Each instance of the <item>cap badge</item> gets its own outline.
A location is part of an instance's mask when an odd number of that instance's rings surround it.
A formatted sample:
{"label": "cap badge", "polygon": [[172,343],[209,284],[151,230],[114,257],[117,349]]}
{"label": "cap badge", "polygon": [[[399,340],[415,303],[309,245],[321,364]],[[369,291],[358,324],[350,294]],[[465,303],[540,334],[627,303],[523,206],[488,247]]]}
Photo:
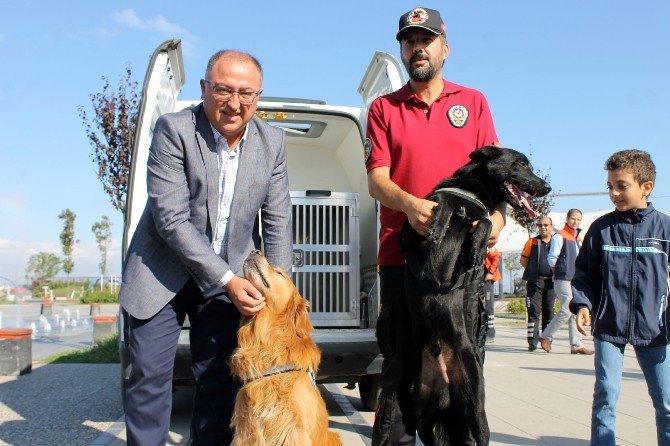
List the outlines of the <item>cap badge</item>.
{"label": "cap badge", "polygon": [[371,154],[372,150],[372,144],[370,138],[366,138],[364,142],[364,160],[366,163]]}
{"label": "cap badge", "polygon": [[454,105],[448,110],[447,114],[450,121],[452,125],[458,128],[462,128],[466,123],[469,115],[469,111],[465,106],[459,105]]}
{"label": "cap badge", "polygon": [[410,12],[407,17],[407,24],[423,24],[428,20],[429,16],[427,12],[422,8],[416,8]]}

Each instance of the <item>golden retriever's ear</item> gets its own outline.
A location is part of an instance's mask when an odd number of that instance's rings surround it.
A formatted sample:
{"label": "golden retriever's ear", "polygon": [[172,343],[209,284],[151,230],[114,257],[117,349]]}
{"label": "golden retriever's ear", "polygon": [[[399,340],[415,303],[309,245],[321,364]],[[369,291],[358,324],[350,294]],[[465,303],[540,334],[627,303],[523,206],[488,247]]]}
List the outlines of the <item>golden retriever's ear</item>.
{"label": "golden retriever's ear", "polygon": [[288,322],[295,327],[296,334],[300,337],[308,337],[313,328],[307,311],[309,306],[308,302],[299,294],[297,290],[294,290],[291,300],[288,306],[287,311]]}

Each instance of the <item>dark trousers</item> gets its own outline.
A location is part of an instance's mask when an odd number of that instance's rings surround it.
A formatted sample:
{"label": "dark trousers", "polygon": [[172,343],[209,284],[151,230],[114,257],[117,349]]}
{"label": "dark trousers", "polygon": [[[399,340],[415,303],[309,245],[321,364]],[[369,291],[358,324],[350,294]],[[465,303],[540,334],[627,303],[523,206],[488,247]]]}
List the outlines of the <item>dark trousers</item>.
{"label": "dark trousers", "polygon": [[527,293],[526,299],[527,315],[527,340],[530,347],[536,348],[539,341],[540,325],[540,317],[541,319],[541,329],[544,330],[554,315],[554,307],[556,296],[551,278],[545,279],[539,279],[533,282],[529,281],[526,285]]}
{"label": "dark trousers", "polygon": [[483,288],[485,305],[486,319],[487,330],[486,335],[487,340],[491,340],[492,341],[495,337],[495,297],[493,291],[493,281],[485,281]]}
{"label": "dark trousers", "polygon": [[[404,266],[379,266],[381,307],[376,332],[379,348],[384,358],[380,380],[381,391],[372,432],[372,446],[415,445],[416,427],[412,402],[410,395],[411,373],[413,351],[411,319],[405,292]],[[486,334],[486,320],[483,300],[479,291],[483,285],[475,283],[468,286],[465,295],[464,308],[469,309],[465,316],[466,329],[470,335],[470,340],[477,345],[476,349],[481,363],[483,363]]]}
{"label": "dark trousers", "polygon": [[240,385],[232,378],[227,362],[236,346],[240,314],[234,305],[217,298],[206,300],[194,281],[189,280],[179,293],[158,313],[150,319],[140,320],[130,317],[130,360],[132,368],[126,394],[126,422],[128,445],[165,445],[168,436],[172,402],[172,374],[179,335],[186,315],[190,322],[190,341],[195,390],[189,445],[227,445],[233,440],[230,425],[235,397]]}

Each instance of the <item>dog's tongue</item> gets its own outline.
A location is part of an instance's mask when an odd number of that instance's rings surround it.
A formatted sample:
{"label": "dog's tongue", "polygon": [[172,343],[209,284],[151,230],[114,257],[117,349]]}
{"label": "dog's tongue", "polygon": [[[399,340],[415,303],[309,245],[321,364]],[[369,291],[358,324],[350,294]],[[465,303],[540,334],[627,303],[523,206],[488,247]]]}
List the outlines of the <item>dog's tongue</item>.
{"label": "dog's tongue", "polygon": [[519,187],[512,183],[508,183],[508,187],[514,196],[517,200],[531,217],[532,218],[536,218],[537,214],[535,210],[532,207],[528,199],[528,195],[523,191]]}

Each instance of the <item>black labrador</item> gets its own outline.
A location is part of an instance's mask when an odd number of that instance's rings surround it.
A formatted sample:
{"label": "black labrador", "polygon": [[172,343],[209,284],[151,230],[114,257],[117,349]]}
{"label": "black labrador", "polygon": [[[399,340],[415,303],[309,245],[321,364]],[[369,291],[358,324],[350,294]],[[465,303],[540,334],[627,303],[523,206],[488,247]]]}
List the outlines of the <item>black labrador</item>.
{"label": "black labrador", "polygon": [[[426,198],[438,203],[428,236],[420,236],[407,222],[402,230],[400,243],[406,257],[406,283],[408,304],[412,318],[412,340],[415,352],[411,391],[419,436],[425,445],[462,445],[473,440],[478,446],[489,445],[489,430],[484,405],[484,387],[482,366],[466,330],[464,299],[468,285],[483,281],[484,271],[483,264],[492,223],[486,218],[499,203],[506,202],[516,208],[525,209],[534,217],[535,213],[529,203],[528,195],[543,196],[550,192],[550,186],[535,174],[526,156],[514,150],[489,146],[472,151],[470,162],[455,172],[453,176],[442,181]],[[472,222],[480,221],[473,232]]]}

